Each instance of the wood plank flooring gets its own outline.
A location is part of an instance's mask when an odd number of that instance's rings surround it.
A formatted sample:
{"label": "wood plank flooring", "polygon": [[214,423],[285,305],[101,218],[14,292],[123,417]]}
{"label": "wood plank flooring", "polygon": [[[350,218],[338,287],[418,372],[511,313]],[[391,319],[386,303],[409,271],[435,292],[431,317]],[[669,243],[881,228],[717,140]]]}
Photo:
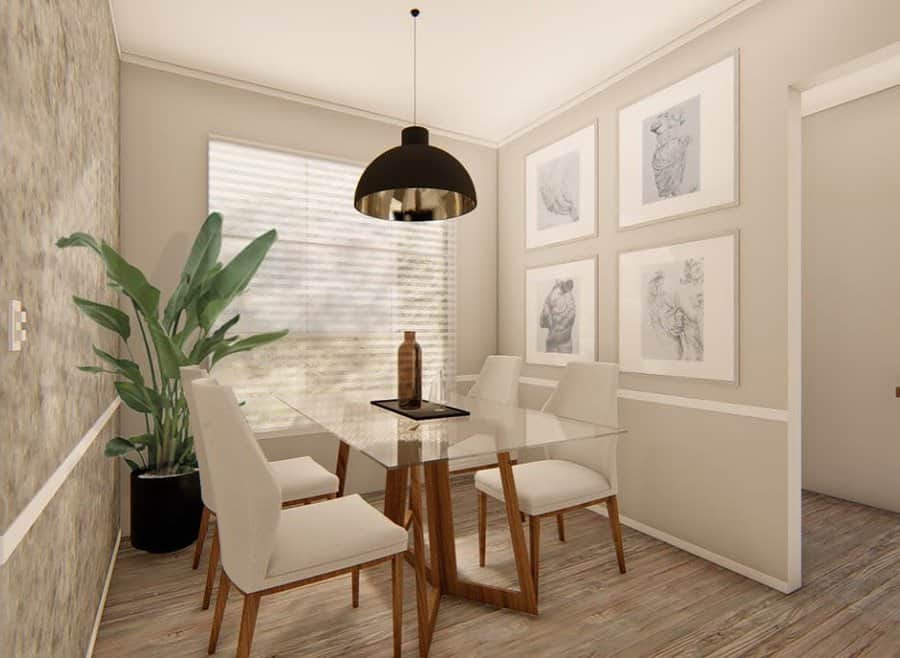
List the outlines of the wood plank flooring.
{"label": "wood plank flooring", "polygon": [[[788,597],[633,530],[623,529],[628,574],[620,576],[606,518],[584,510],[566,516],[567,543],[560,543],[550,526],[542,533],[540,614],[539,618],[449,598],[442,601],[431,656],[568,656],[900,656],[900,515],[894,514],[807,492],[803,499],[804,533],[804,588]],[[213,610],[200,610],[205,570],[191,571],[191,547],[162,557],[139,552],[123,545],[114,573],[94,655],[98,658],[204,656]],[[390,564],[362,572],[359,609],[352,609],[350,575],[263,600],[253,646],[253,656],[388,656],[392,653]],[[488,502],[487,567],[478,568],[476,495],[469,476],[453,480],[453,495],[461,575],[508,587],[515,587],[516,575],[502,504]],[[417,656],[416,603],[412,569],[405,569],[403,655]],[[225,617],[217,655],[234,656],[240,617],[240,601],[233,593]],[[200,565],[206,565],[207,547]]]}

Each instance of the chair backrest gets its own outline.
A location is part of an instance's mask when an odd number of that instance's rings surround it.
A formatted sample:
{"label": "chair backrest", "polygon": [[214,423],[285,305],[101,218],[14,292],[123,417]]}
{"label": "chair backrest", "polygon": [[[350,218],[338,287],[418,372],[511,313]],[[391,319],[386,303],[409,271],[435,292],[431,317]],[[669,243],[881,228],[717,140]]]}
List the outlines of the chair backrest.
{"label": "chair backrest", "polygon": [[244,592],[258,591],[263,586],[276,535],[281,513],[281,493],[264,456],[241,411],[237,400],[231,388],[219,385],[210,379],[198,379],[192,387],[201,430],[199,436],[204,445],[218,506],[216,511],[222,563],[230,579]]}
{"label": "chair backrest", "polygon": [[[618,427],[618,365],[614,363],[569,362],[557,388],[544,405],[543,410],[560,416],[597,424]],[[550,458],[572,461],[602,473],[609,481],[615,494],[617,490],[617,477],[616,458],[617,436],[598,438],[550,446],[547,452]]]}
{"label": "chair backrest", "polygon": [[198,416],[193,395],[193,382],[209,376],[207,371],[198,366],[185,366],[180,368],[181,382],[189,412],[191,430],[194,437],[194,446],[197,457],[201,486],[201,495],[205,506],[215,513],[216,505],[213,485],[208,470],[207,460],[203,443],[200,439],[199,435],[201,431],[200,423],[195,420]]}
{"label": "chair backrest", "polygon": [[514,406],[518,405],[519,378],[522,365],[522,358],[515,356],[490,355],[485,360],[476,381],[467,394],[472,397]]}

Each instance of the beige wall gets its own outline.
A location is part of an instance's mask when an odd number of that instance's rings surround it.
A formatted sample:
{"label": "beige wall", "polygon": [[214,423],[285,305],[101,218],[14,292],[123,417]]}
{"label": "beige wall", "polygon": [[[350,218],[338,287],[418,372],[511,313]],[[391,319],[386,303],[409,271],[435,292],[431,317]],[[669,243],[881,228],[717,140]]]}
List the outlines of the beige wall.
{"label": "beige wall", "polygon": [[[207,213],[207,141],[211,134],[362,162],[399,143],[398,126],[130,64],[121,65],[122,247],[125,257],[144,270],[166,297],[174,286],[191,241]],[[486,355],[496,352],[496,187],[496,149],[433,136],[432,143],[450,151],[466,166],[475,183],[480,203],[474,212],[458,220],[457,343],[459,372],[476,372]],[[370,461],[360,456],[351,461],[366,465],[360,474],[351,467],[349,486],[366,489],[383,479]],[[281,439],[266,442],[272,455],[289,456],[289,440]],[[307,452],[303,441],[297,441],[297,452]]]}
{"label": "beige wall", "polygon": [[[73,294],[115,305],[116,296],[107,288],[102,265],[94,254],[82,249],[61,252],[53,245],[57,237],[84,230],[114,245],[118,243],[118,60],[107,0],[85,0],[56,3],[9,0],[0,8],[0,302],[3,306],[0,335],[0,532],[11,546],[17,527],[27,519],[35,522],[0,571],[0,656],[75,656],[85,654],[118,528],[115,467],[101,452],[116,423],[103,431],[36,519],[27,506],[115,397],[111,380],[76,371],[76,366],[95,362],[90,345],[116,351],[115,337],[79,315],[71,300]],[[7,352],[6,306],[11,299],[21,299],[28,313],[29,340],[20,352]]]}
{"label": "beige wall", "polygon": [[[649,247],[733,229],[741,230],[740,323],[740,386],[654,376],[622,375],[622,388],[785,410],[788,401],[787,122],[789,85],[900,39],[900,5],[890,0],[766,0],[501,148],[499,164],[499,349],[503,353],[524,355],[524,269],[599,255],[598,360],[617,361],[617,252]],[[788,580],[787,425],[702,411],[674,412],[654,402],[622,402],[622,418],[631,431],[621,453],[623,515],[780,580]],[[717,61],[738,47],[741,51],[741,201],[740,206],[622,232],[616,230],[616,110]],[[594,121],[598,121],[599,237],[525,252],[524,247],[524,155]],[[558,379],[559,369],[526,365],[523,375]],[[742,546],[722,542],[725,535],[755,539]],[[672,445],[680,445],[684,450],[673,454]],[[700,494],[685,495],[693,486]]]}
{"label": "beige wall", "polygon": [[812,490],[900,512],[900,401],[895,396],[895,387],[900,384],[900,279],[897,275],[897,249],[900,242],[897,201],[898,177],[900,170],[900,135],[895,126],[900,112],[900,86],[804,118],[803,122],[803,242],[804,330],[803,371],[804,486]]}

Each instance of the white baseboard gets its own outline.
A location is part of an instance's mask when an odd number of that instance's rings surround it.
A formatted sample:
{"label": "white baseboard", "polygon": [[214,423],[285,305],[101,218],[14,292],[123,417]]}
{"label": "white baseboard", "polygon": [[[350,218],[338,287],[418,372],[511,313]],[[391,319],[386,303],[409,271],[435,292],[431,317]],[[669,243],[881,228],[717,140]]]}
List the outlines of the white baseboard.
{"label": "white baseboard", "polygon": [[[799,588],[794,586],[787,582],[764,573],[726,557],[625,516],[620,515],[620,521],[623,525],[687,552],[739,574],[783,593],[788,594]],[[595,506],[588,508],[593,512],[607,517],[605,506]]]}
{"label": "white baseboard", "polygon": [[114,569],[116,562],[122,537],[121,528],[117,534],[116,542],[113,548],[104,585],[95,618],[89,643],[85,653],[85,658],[92,658],[94,649],[103,615]]}

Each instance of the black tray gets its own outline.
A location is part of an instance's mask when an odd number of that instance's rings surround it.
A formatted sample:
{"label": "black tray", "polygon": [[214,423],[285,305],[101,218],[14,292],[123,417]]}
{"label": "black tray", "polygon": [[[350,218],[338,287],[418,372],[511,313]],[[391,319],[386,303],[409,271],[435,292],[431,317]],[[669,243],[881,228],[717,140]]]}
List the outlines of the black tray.
{"label": "black tray", "polygon": [[371,404],[414,420],[421,420],[442,419],[469,416],[471,413],[465,410],[434,402],[423,400],[419,409],[401,409],[397,399],[388,399],[386,400],[372,400]]}

